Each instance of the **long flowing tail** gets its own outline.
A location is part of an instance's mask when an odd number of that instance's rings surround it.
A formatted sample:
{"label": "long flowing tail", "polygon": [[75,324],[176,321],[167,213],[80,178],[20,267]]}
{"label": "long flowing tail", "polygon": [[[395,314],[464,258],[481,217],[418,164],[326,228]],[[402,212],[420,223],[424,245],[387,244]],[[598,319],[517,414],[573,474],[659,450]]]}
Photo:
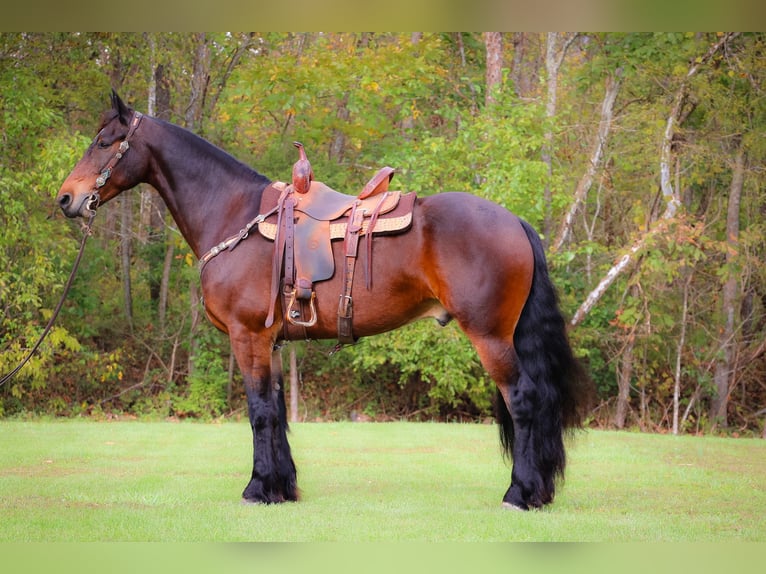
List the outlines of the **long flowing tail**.
{"label": "long flowing tail", "polygon": [[[538,467],[548,483],[547,488],[552,499],[553,491],[553,480],[557,477],[563,477],[566,461],[563,439],[566,430],[581,427],[591,396],[591,384],[581,366],[574,356],[567,336],[565,321],[559,307],[555,288],[549,277],[543,244],[534,229],[526,221],[521,220],[534,254],[534,274],[531,289],[514,333],[514,345],[519,364],[521,376],[530,378],[535,388],[537,399],[536,411],[531,424],[531,434],[533,438]],[[512,457],[515,438],[513,420],[502,399],[498,395],[496,417],[500,427],[501,444],[508,455]]]}

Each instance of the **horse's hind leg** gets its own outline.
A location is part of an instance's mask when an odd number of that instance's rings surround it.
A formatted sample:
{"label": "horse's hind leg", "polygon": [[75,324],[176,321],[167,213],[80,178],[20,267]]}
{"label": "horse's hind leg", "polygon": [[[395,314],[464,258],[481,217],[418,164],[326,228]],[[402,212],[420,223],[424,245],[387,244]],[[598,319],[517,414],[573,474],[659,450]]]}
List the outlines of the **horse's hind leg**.
{"label": "horse's hind leg", "polygon": [[[497,408],[506,408],[510,415],[510,422],[503,422],[502,414],[498,417],[502,427],[512,423],[512,442],[504,444],[512,452],[513,464],[510,485],[503,498],[503,506],[525,510],[534,507],[539,507],[552,502],[555,489],[554,484],[555,472],[551,465],[546,463],[547,455],[544,450],[548,448],[547,442],[556,438],[543,436],[539,427],[540,419],[544,414],[540,412],[543,407],[538,388],[521,367],[517,377],[507,387],[499,389],[505,403]],[[507,428],[502,428],[501,432],[507,432]]]}
{"label": "horse's hind leg", "polygon": [[529,225],[498,206],[471,196],[444,193],[422,201],[424,247],[420,267],[425,270],[431,291],[469,337],[503,398],[498,410],[502,444],[513,459],[511,483],[503,499],[504,504],[525,510],[552,502],[556,477],[563,476],[565,464],[563,430],[579,425],[584,404],[585,383],[568,342],[565,323],[559,309],[554,287],[549,278],[542,241]]}
{"label": "horse's hind leg", "polygon": [[489,337],[473,337],[469,335],[485,368],[496,383],[499,393],[496,411],[502,445],[513,462],[510,485],[503,498],[503,506],[527,510],[532,507],[539,507],[552,501],[554,489],[553,484],[554,474],[541,463],[544,459],[539,451],[544,445],[545,441],[536,426],[540,405],[538,389],[520,365],[512,345],[508,339]]}
{"label": "horse's hind leg", "polygon": [[248,406],[248,413],[253,435],[253,468],[251,478],[242,495],[245,502],[260,503],[275,503],[297,500],[296,470],[287,438],[287,425],[280,357],[278,351],[272,351],[272,344],[268,338],[244,332],[239,336],[231,335],[232,345],[243,374]]}

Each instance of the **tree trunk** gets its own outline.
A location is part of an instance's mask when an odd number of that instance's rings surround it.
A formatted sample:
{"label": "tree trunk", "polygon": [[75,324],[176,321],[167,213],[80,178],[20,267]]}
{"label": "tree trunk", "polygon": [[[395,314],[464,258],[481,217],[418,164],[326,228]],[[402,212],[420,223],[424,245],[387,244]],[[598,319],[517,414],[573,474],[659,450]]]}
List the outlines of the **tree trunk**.
{"label": "tree trunk", "polygon": [[621,84],[621,69],[614,74],[609,76],[606,82],[606,89],[601,109],[601,116],[597,133],[593,145],[593,150],[585,172],[576,188],[573,201],[563,221],[554,246],[554,250],[559,250],[566,241],[571,233],[575,215],[585,200],[591,187],[598,168],[601,164],[612,121],[614,105]]}
{"label": "tree trunk", "polygon": [[207,38],[205,32],[194,33],[195,49],[193,65],[193,72],[191,77],[189,102],[185,114],[185,119],[186,127],[190,130],[199,132],[201,129],[201,120],[203,116],[204,106],[210,75],[210,50]]}
{"label": "tree trunk", "polygon": [[527,60],[529,49],[529,42],[530,33],[524,32],[518,32],[513,34],[513,54],[512,65],[510,75],[516,95],[521,98],[526,98],[530,97],[534,90],[535,80],[538,74],[537,67],[529,64]]}
{"label": "tree trunk", "polygon": [[503,54],[503,46],[502,33],[498,32],[484,32],[482,35],[486,50],[486,80],[485,105],[490,106],[496,102],[496,93],[500,89],[502,82]]}
{"label": "tree trunk", "polygon": [[289,399],[290,403],[290,422],[299,422],[299,409],[300,391],[299,376],[297,364],[297,359],[295,347],[296,343],[289,344],[290,350],[289,362],[290,366],[290,387],[289,389],[290,395]]}
{"label": "tree trunk", "polygon": [[[617,402],[614,422],[616,427],[620,429],[624,428],[629,410],[630,392],[632,376],[634,364],[634,352],[636,336],[636,327],[635,324],[627,336],[624,348],[620,354],[617,377],[618,391]],[[632,297],[638,297],[638,289],[634,284],[630,289]]]}
{"label": "tree trunk", "polygon": [[552,165],[553,153],[553,119],[556,115],[557,103],[558,77],[560,68],[566,55],[568,48],[576,37],[576,33],[567,37],[565,33],[563,39],[558,32],[548,32],[546,36],[546,51],[545,62],[547,78],[547,92],[546,111],[547,125],[544,135],[544,142],[542,152],[542,160],[546,165],[548,175],[543,192],[544,196],[544,211],[543,238],[545,246],[549,244],[552,231],[552,192],[550,184],[553,173]]}
{"label": "tree trunk", "polygon": [[693,275],[692,271],[688,269],[684,269],[683,275],[687,275],[684,281],[682,310],[681,321],[681,331],[677,347],[676,361],[674,379],[673,408],[672,434],[678,435],[679,431],[680,395],[681,397],[681,379],[682,355],[685,344],[687,324],[689,291]]}
{"label": "tree trunk", "polygon": [[125,320],[131,333],[133,330],[132,286],[131,281],[131,264],[132,248],[131,237],[132,215],[130,200],[130,195],[125,194],[120,197],[120,219],[121,223],[120,238],[121,264]]}
{"label": "tree trunk", "polygon": [[635,333],[634,331],[629,334],[623,351],[620,356],[618,372],[618,392],[617,403],[614,422],[616,427],[620,429],[624,428],[627,418],[627,414],[629,409],[630,389],[633,369],[635,338]]}
{"label": "tree trunk", "polygon": [[[457,45],[460,58],[460,67],[465,70],[468,65],[466,55],[465,44],[463,38],[463,33],[458,32],[453,34]],[[479,107],[479,103],[480,95],[473,82],[469,82],[468,87],[471,93],[470,104],[470,114],[475,115]]]}
{"label": "tree trunk", "polygon": [[722,352],[721,358],[717,363],[714,374],[714,382],[716,393],[711,406],[711,419],[724,427],[728,426],[727,413],[728,400],[733,374],[733,365],[735,352],[735,316],[737,305],[737,296],[739,289],[737,274],[732,268],[739,249],[740,205],[744,179],[745,163],[745,153],[744,146],[740,141],[733,171],[728,204],[726,229],[727,233],[726,241],[727,245],[726,256],[726,261],[729,268],[728,277],[723,287],[722,307],[723,325],[721,332],[719,346]]}
{"label": "tree trunk", "polygon": [[[160,245],[165,239],[165,229],[164,220],[166,208],[164,203],[154,189],[146,183],[140,187],[140,198],[139,223],[137,236],[139,241],[145,246]],[[166,85],[163,66],[157,63],[157,55],[156,36],[152,33],[147,33],[146,37],[150,46],[151,76],[147,106],[147,114],[151,116],[158,116],[158,111],[169,109],[169,92]],[[162,293],[163,287],[164,260],[161,249],[147,249],[144,259],[148,267],[148,277],[150,297],[153,304],[157,306],[158,316],[164,316],[167,293]],[[159,323],[165,322],[161,318]]]}
{"label": "tree trunk", "polygon": [[234,376],[236,368],[236,360],[233,352],[230,352],[229,356],[227,376],[227,386],[226,388],[227,400],[226,404],[229,409],[232,405],[233,387]]}
{"label": "tree trunk", "polygon": [[158,305],[158,320],[161,333],[165,334],[166,328],[166,320],[168,296],[170,285],[170,278],[174,252],[174,245],[172,241],[168,241],[166,247],[163,265]]}
{"label": "tree trunk", "polygon": [[[165,319],[167,310],[168,294],[170,287],[170,274],[174,249],[173,238],[169,236],[165,224],[167,208],[157,192],[152,191],[147,203],[147,208],[151,211],[147,222],[152,231],[152,236],[155,241],[165,243],[165,252],[162,264],[162,270],[157,297],[157,308],[161,332],[165,332]],[[158,63],[154,71],[155,101],[155,108],[154,112],[156,117],[166,119],[170,118],[170,92],[164,66]]]}
{"label": "tree trunk", "polygon": [[[329,155],[329,159],[334,161],[339,164],[342,162],[346,145],[346,138],[345,131],[339,128],[334,130],[333,137],[330,146]],[[347,124],[350,118],[350,112],[348,108],[348,102],[349,94],[346,92],[338,102],[336,116],[342,125]]]}
{"label": "tree trunk", "polygon": [[[148,242],[151,213],[152,189],[148,186],[141,186],[140,197],[139,220],[139,226],[137,236],[138,240],[142,243]],[[154,116],[156,108],[156,54],[157,50],[156,43],[156,38],[154,33],[145,33],[144,36],[150,48],[150,68],[151,72],[148,90],[147,106],[146,113],[150,116]]]}
{"label": "tree trunk", "polygon": [[[189,102],[185,114],[185,124],[188,129],[199,133],[203,131],[203,117],[205,97],[210,75],[210,51],[206,34],[203,32],[194,34],[195,48],[194,46],[193,71],[191,78]],[[189,332],[189,351],[188,374],[192,374],[194,370],[194,361],[198,348],[197,339],[195,335],[200,319],[200,308],[201,296],[199,288],[199,279],[196,278],[190,281],[190,304],[191,322]]]}
{"label": "tree trunk", "polygon": [[199,280],[195,278],[189,282],[190,308],[190,316],[191,318],[189,332],[188,376],[191,376],[194,371],[194,361],[199,347],[197,339],[195,335],[200,321],[201,316],[200,311],[202,298],[199,287]]}

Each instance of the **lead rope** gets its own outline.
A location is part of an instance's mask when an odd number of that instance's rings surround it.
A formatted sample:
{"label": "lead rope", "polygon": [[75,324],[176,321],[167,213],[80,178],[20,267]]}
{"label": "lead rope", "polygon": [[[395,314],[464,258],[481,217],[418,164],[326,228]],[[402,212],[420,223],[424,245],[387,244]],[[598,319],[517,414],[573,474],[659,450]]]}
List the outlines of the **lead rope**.
{"label": "lead rope", "polygon": [[70,275],[64,288],[64,291],[56,307],[43,332],[32,349],[15,369],[0,379],[0,387],[4,384],[19,372],[23,366],[27,363],[38,349],[50,331],[61,309],[72,284],[82,257],[87,239],[90,234],[92,223],[96,214],[95,209],[91,208],[88,221],[85,225],[82,241]]}

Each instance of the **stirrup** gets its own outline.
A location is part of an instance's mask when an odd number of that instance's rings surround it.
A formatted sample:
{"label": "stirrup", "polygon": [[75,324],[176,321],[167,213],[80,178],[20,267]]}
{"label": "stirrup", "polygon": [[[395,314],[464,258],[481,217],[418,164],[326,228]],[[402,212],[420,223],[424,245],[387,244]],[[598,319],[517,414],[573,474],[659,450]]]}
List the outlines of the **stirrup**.
{"label": "stirrup", "polygon": [[[299,327],[308,328],[314,326],[317,321],[317,315],[315,305],[316,292],[312,291],[309,303],[311,314],[309,321],[301,321],[292,318],[292,310],[296,300],[296,291],[294,288],[290,294],[290,298],[285,313],[285,319],[291,324]],[[296,310],[297,316],[300,316],[300,312]]]}

